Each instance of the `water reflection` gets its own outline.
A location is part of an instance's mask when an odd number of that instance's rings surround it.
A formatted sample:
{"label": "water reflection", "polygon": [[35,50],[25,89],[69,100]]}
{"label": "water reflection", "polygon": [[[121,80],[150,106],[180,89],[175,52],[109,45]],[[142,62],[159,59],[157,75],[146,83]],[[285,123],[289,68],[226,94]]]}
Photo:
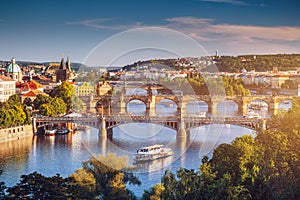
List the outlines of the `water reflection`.
{"label": "water reflection", "polygon": [[221,101],[217,106],[217,111],[218,113],[216,114],[226,117],[231,117],[239,115],[238,112],[238,106],[234,101],[230,100],[224,100],[226,101]]}
{"label": "water reflection", "polygon": [[[252,134],[251,130],[236,126],[231,126],[225,129],[223,125],[213,125],[211,126],[205,126],[193,129],[191,131],[190,137],[182,138],[177,138],[175,131],[167,128],[159,127],[160,131],[155,134],[145,138],[138,137],[136,134],[129,134],[119,127],[114,128],[112,140],[98,135],[98,130],[92,128],[87,131],[81,131],[53,137],[46,137],[42,135],[21,139],[17,141],[0,143],[0,166],[4,173],[0,177],[0,181],[5,181],[6,185],[11,186],[16,184],[22,174],[27,174],[36,171],[47,176],[53,176],[59,173],[65,178],[82,166],[82,161],[86,161],[92,156],[105,155],[109,152],[115,153],[119,156],[128,156],[131,165],[133,162],[133,157],[136,150],[142,146],[147,146],[155,144],[162,144],[170,148],[174,151],[174,156],[169,157],[151,162],[136,165],[134,171],[138,177],[142,182],[142,186],[128,186],[140,197],[144,190],[149,188],[160,180],[164,173],[164,171],[168,169],[174,172],[180,167],[191,169],[198,169],[201,163],[202,156],[205,154],[211,155],[213,149],[220,143],[232,141],[236,136],[240,136],[246,134]],[[151,129],[147,125],[143,125],[144,130]]]}
{"label": "water reflection", "polygon": [[195,100],[190,102],[186,105],[186,109],[188,113],[193,114],[198,114],[202,112],[208,112],[208,106],[206,102],[202,101]]}

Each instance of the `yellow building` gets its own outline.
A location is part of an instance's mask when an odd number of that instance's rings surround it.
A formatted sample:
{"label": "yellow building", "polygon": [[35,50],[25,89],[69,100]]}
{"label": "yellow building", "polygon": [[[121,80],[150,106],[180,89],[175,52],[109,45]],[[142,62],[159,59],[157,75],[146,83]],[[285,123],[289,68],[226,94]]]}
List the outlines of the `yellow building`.
{"label": "yellow building", "polygon": [[78,82],[74,84],[76,91],[76,95],[79,96],[89,96],[90,94],[95,92],[95,88],[93,82]]}

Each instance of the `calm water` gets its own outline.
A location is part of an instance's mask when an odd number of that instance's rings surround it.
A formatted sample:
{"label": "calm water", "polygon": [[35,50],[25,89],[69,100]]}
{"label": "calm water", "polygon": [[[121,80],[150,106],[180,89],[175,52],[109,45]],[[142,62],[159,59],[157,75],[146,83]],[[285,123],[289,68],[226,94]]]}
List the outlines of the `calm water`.
{"label": "calm water", "polygon": [[[218,144],[231,142],[235,137],[247,134],[254,134],[252,130],[236,126],[226,127],[222,125],[214,125],[197,128],[191,130],[190,137],[183,139],[177,139],[175,131],[161,126],[141,123],[133,123],[114,128],[112,141],[98,136],[98,130],[92,128],[84,132],[77,132],[66,135],[52,137],[41,135],[25,138],[15,141],[0,143],[0,169],[4,171],[0,176],[0,181],[4,181],[8,187],[14,185],[18,182],[21,175],[30,173],[36,171],[46,176],[53,176],[59,173],[65,178],[82,166],[82,161],[88,160],[91,155],[106,154],[111,151],[119,156],[123,155],[128,156],[130,164],[134,166],[134,172],[142,182],[142,186],[128,186],[137,196],[141,196],[144,190],[148,189],[156,183],[160,182],[162,176],[167,169],[176,172],[179,167],[198,169],[203,155],[211,155],[213,150]],[[166,145],[174,150],[174,156],[148,163],[133,165],[133,155],[139,147],[158,143]],[[171,107],[167,103],[162,105]],[[173,112],[173,105],[169,111]]]}

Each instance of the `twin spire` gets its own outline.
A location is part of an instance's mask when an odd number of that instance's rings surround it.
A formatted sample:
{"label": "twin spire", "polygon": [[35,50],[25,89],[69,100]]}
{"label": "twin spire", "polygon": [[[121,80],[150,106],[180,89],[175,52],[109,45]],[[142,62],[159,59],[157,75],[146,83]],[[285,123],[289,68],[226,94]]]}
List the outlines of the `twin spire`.
{"label": "twin spire", "polygon": [[65,70],[71,71],[71,65],[69,57],[67,57],[67,61],[65,62],[64,63],[64,58],[62,57],[59,69],[64,70]]}

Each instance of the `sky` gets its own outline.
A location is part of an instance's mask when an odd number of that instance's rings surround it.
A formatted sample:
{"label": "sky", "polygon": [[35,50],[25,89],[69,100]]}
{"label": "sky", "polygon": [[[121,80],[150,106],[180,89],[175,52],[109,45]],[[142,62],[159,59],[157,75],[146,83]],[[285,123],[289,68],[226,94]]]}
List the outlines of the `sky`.
{"label": "sky", "polygon": [[[266,54],[289,53],[300,53],[300,2],[295,0],[201,0],[86,0],[0,0],[0,60],[9,60],[13,57],[19,60],[35,61],[39,62],[48,61],[60,61],[61,57],[70,57],[71,61],[86,63],[93,65],[124,65],[139,59],[166,57],[191,56],[207,54],[212,55],[218,50],[219,55]],[[199,50],[199,53],[194,53],[195,49]]]}

